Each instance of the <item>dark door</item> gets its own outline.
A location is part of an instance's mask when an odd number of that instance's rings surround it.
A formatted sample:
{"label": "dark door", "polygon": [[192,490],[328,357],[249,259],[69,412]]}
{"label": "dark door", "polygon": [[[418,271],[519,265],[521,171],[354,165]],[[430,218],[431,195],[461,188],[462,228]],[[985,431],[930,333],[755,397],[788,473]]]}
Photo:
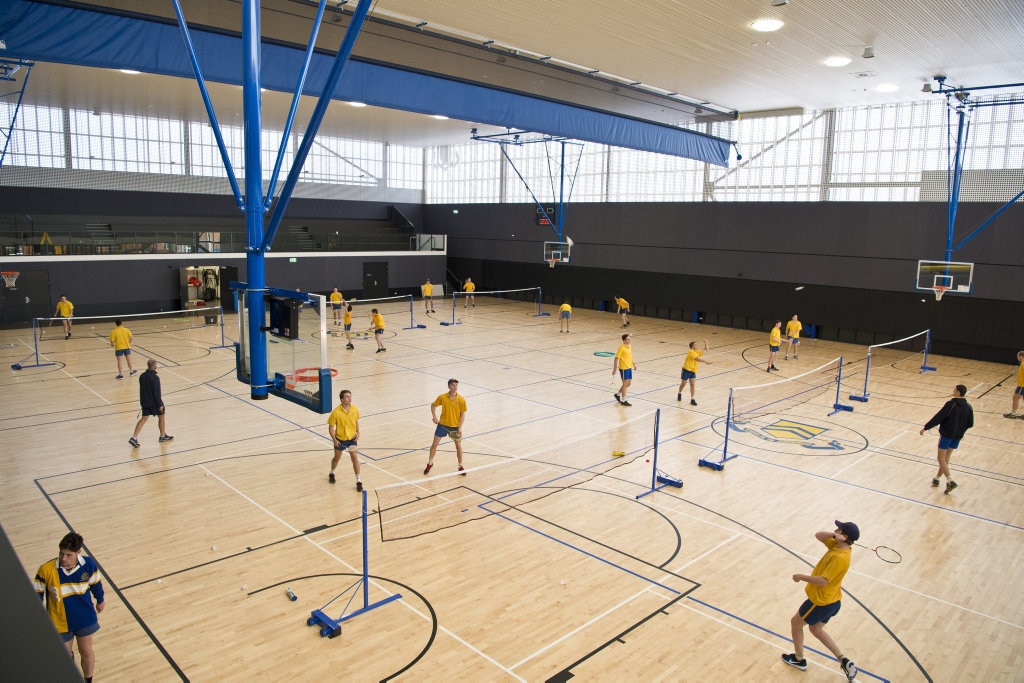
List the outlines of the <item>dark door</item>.
{"label": "dark door", "polygon": [[363,299],[370,299],[387,297],[389,292],[388,267],[388,262],[363,262],[363,286],[361,295]]}
{"label": "dark door", "polygon": [[0,313],[0,319],[4,323],[28,322],[35,317],[49,317],[53,312],[50,300],[49,271],[21,271],[12,288],[3,285],[2,306]]}

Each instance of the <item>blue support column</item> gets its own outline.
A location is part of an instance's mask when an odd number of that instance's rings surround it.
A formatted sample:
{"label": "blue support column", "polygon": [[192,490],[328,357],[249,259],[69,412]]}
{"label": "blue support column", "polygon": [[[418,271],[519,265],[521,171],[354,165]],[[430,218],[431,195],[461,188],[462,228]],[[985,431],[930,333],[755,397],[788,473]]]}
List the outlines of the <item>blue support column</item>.
{"label": "blue support column", "polygon": [[261,134],[262,124],[260,82],[261,56],[260,7],[259,0],[243,0],[243,106],[244,118],[245,186],[244,206],[247,241],[247,259],[248,303],[251,397],[256,400],[266,399],[269,394],[267,371],[267,353],[265,339],[265,301],[262,293],[266,287],[264,255],[262,250],[264,209],[262,179]]}

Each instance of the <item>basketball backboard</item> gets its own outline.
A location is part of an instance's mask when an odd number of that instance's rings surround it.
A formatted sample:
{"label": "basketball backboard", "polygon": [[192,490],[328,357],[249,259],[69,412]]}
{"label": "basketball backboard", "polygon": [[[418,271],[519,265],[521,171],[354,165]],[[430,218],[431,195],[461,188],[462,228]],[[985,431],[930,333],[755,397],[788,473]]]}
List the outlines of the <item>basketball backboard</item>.
{"label": "basketball backboard", "polygon": [[567,235],[564,242],[550,241],[543,242],[543,260],[549,263],[554,262],[567,263],[571,263],[571,250],[574,243]]}
{"label": "basketball backboard", "polygon": [[916,290],[933,292],[938,288],[945,288],[943,293],[971,295],[973,286],[973,272],[974,264],[966,262],[951,262],[918,260]]}
{"label": "basketball backboard", "polygon": [[243,283],[232,283],[239,296],[238,315],[239,332],[236,356],[236,375],[240,382],[251,384],[251,362],[247,296],[255,295],[266,298],[267,319],[261,330],[262,342],[266,344],[267,376],[271,385],[269,393],[298,404],[318,413],[329,413],[332,408],[332,377],[336,372],[327,366],[327,342],[326,321],[323,314],[326,310],[326,297],[319,294],[269,288],[263,292],[249,292]]}

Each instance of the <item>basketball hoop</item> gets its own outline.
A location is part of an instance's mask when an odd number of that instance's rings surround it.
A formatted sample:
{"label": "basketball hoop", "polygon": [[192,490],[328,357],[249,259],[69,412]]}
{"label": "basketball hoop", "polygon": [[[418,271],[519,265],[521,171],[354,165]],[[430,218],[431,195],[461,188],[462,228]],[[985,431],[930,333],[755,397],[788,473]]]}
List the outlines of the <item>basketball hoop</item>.
{"label": "basketball hoop", "polygon": [[947,292],[949,288],[945,286],[934,286],[933,289],[936,301],[941,301],[943,295]]}
{"label": "basketball hoop", "polygon": [[2,275],[4,283],[7,288],[14,289],[15,285],[17,279],[21,272],[15,271],[3,271],[0,275]]}
{"label": "basketball hoop", "polygon": [[547,259],[549,267],[550,268],[554,268],[557,261],[557,259]]}

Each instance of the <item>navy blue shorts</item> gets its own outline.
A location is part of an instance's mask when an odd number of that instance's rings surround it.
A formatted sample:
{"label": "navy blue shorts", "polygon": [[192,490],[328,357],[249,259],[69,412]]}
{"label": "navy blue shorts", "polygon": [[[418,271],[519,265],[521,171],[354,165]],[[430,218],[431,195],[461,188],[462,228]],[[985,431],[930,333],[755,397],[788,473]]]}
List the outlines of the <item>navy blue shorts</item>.
{"label": "navy blue shorts", "polygon": [[837,601],[828,605],[821,606],[815,605],[808,599],[803,602],[798,611],[801,617],[807,625],[812,625],[820,623],[827,623],[831,617],[835,616],[840,611],[841,605],[841,601]]}
{"label": "navy blue shorts", "polygon": [[383,329],[374,329],[374,334],[377,335],[383,335],[383,334],[385,330]]}
{"label": "navy blue shorts", "polygon": [[115,356],[128,356],[132,353],[130,349],[118,349],[116,350],[115,351]]}
{"label": "navy blue shorts", "polygon": [[780,350],[780,346],[776,346],[770,345],[770,351],[773,352],[777,352]]}
{"label": "navy blue shorts", "polygon": [[683,368],[681,375],[683,381],[690,380],[688,379],[696,378],[696,372],[690,371]]}
{"label": "navy blue shorts", "polygon": [[339,445],[334,446],[335,450],[341,451],[348,450],[353,450],[357,445],[357,440],[354,439],[350,440],[339,440]]}
{"label": "navy blue shorts", "polygon": [[98,621],[90,626],[58,634],[64,643],[69,643],[74,637],[84,637],[92,635],[99,630],[100,627]]}
{"label": "navy blue shorts", "polygon": [[570,319],[571,312],[567,311],[562,311],[559,316],[563,319]]}
{"label": "navy blue shorts", "polygon": [[442,437],[449,436],[449,432],[452,430],[457,430],[457,427],[451,427],[438,423],[435,430],[434,437]]}
{"label": "navy blue shorts", "polygon": [[940,436],[938,448],[943,449],[957,449],[961,439],[954,439]]}
{"label": "navy blue shorts", "polygon": [[1019,386],[1015,388],[1014,394],[1020,395],[1024,396],[1024,386]]}
{"label": "navy blue shorts", "polygon": [[631,380],[632,378],[633,369],[632,368],[628,369],[619,369],[620,376],[622,380]]}

